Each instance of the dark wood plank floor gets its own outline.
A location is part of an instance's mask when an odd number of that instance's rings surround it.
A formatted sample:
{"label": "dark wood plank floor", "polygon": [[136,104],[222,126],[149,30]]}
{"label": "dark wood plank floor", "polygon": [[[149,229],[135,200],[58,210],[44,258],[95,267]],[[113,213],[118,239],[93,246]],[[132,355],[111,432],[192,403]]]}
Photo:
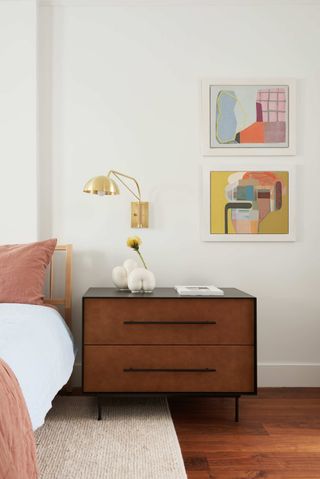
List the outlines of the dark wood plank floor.
{"label": "dark wood plank floor", "polygon": [[259,389],[258,396],[240,398],[240,423],[234,423],[234,400],[205,398],[169,399],[170,407],[179,440],[189,479],[320,479],[320,388],[285,388],[269,389]]}

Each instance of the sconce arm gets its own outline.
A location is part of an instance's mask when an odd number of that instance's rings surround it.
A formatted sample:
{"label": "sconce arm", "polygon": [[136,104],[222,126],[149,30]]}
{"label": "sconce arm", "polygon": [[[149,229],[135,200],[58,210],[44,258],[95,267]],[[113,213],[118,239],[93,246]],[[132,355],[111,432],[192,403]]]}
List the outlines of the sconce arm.
{"label": "sconce arm", "polygon": [[[131,192],[136,199],[140,202],[141,200],[141,194],[139,185],[136,179],[132,177],[122,173],[114,170],[110,170],[107,175],[108,178],[112,175],[113,175],[124,185],[127,190]],[[133,181],[136,187],[137,191],[137,193],[132,190],[121,177],[123,177],[129,179]]]}

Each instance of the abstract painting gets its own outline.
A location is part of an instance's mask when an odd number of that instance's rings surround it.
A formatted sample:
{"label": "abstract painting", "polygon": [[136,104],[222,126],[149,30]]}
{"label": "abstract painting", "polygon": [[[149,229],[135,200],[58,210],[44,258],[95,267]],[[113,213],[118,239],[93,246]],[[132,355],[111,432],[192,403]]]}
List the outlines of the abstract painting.
{"label": "abstract painting", "polygon": [[204,209],[207,216],[206,221],[205,239],[215,240],[262,241],[287,241],[293,239],[292,223],[293,217],[293,205],[291,197],[294,187],[292,169],[271,170],[253,169],[251,167],[239,170],[231,169],[211,168],[205,173],[204,180],[207,184],[205,199],[206,204]]}
{"label": "abstract painting", "polygon": [[276,150],[276,154],[293,154],[293,133],[291,122],[293,122],[293,85],[288,83],[258,84],[254,83],[239,84],[241,82],[225,83],[203,82],[204,142],[204,154],[253,154],[268,155]]}

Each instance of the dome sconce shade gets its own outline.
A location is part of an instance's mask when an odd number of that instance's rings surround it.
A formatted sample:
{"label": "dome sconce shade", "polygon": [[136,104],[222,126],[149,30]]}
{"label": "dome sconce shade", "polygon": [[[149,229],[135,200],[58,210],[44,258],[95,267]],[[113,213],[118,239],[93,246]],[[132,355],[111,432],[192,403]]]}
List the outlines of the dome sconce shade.
{"label": "dome sconce shade", "polygon": [[[114,170],[110,170],[106,176],[97,176],[89,180],[85,185],[82,192],[96,194],[100,196],[109,195],[117,195],[121,193],[115,180],[110,177],[114,176],[138,201],[131,203],[131,228],[148,228],[149,224],[149,202],[141,202],[141,194],[139,185],[136,179],[132,177]],[[126,182],[121,178],[125,178],[134,182],[136,192],[130,188]]]}

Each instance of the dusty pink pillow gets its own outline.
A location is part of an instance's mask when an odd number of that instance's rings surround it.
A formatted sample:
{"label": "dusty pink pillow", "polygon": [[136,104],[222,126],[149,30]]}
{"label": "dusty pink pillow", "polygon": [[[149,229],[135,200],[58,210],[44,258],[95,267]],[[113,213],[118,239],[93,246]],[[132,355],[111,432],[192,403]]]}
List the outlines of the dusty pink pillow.
{"label": "dusty pink pillow", "polygon": [[0,246],[0,303],[14,303],[37,304],[43,304],[45,273],[47,267],[50,261],[58,239],[50,239],[48,240],[34,243],[17,245],[6,245]]}

